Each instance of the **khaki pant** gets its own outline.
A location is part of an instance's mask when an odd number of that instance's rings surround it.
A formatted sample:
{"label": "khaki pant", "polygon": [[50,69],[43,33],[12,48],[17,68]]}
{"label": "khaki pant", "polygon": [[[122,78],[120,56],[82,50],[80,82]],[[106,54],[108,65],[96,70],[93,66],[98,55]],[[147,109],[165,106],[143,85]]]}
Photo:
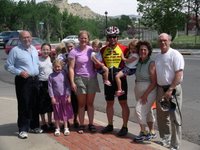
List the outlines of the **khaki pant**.
{"label": "khaki pant", "polygon": [[[159,85],[157,93],[157,99],[156,97],[157,103],[157,117],[158,127],[159,133],[161,138],[168,137],[166,136],[171,137],[171,146],[174,147],[180,147],[182,135],[181,126],[180,124],[183,122],[181,122],[180,113],[177,104],[176,105],[176,110],[174,111],[165,112],[161,110],[159,103],[164,93],[163,89]],[[181,112],[182,104],[182,90],[181,85],[178,85],[176,88],[176,95],[177,101]],[[171,100],[176,103],[175,97]]]}

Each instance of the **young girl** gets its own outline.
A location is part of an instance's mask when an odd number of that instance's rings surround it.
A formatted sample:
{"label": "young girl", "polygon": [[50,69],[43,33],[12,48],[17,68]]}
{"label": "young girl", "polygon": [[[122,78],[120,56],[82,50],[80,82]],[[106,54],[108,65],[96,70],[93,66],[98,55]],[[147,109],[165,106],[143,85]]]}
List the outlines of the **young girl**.
{"label": "young girl", "polygon": [[136,45],[138,41],[139,40],[135,39],[131,41],[128,46],[129,51],[128,54],[128,58],[125,58],[122,52],[122,56],[121,56],[125,63],[125,67],[120,71],[119,71],[115,77],[118,90],[117,90],[115,94],[116,96],[120,96],[124,94],[124,92],[121,87],[121,81],[120,77],[121,78],[124,76],[129,75],[133,75],[136,71],[136,64],[137,64],[139,60],[139,56],[135,46],[136,46]]}
{"label": "young girl", "polygon": [[[41,128],[44,130],[42,131],[46,131],[50,129],[53,129],[54,126],[52,122],[52,114],[53,110],[51,102],[51,99],[48,92],[48,78],[49,76],[52,72],[52,65],[51,60],[49,56],[51,49],[51,45],[47,43],[43,43],[41,47],[41,55],[39,58],[39,76],[38,74],[39,80],[39,105],[41,120],[42,123]],[[48,117],[48,125],[45,119],[45,113],[47,113]]]}
{"label": "young girl", "polygon": [[106,86],[111,86],[111,82],[108,80],[108,76],[109,70],[102,62],[102,57],[100,51],[101,46],[102,48],[102,43],[99,43],[101,42],[97,39],[95,39],[92,43],[93,52],[91,54],[91,60],[94,62],[96,70],[97,70],[97,72],[103,75],[104,84],[108,85]]}
{"label": "young girl", "polygon": [[59,136],[60,134],[60,121],[63,121],[64,125],[64,135],[69,135],[70,133],[67,121],[73,117],[73,112],[71,104],[70,91],[70,86],[68,78],[65,70],[63,70],[63,62],[60,60],[56,59],[53,63],[53,71],[55,71],[51,74],[50,74],[48,82],[49,94],[51,98],[52,106],[53,104],[54,118],[56,127],[55,132],[55,136]]}

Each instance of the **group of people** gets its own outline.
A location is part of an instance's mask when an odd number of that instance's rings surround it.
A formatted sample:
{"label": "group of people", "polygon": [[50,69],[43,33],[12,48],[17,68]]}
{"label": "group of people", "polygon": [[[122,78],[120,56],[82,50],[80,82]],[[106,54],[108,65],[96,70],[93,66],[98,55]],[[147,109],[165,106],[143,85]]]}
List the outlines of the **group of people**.
{"label": "group of people", "polygon": [[[155,118],[151,107],[155,100],[157,104],[157,119],[159,132],[163,145],[172,149],[179,149],[181,141],[181,114],[182,97],[181,82],[183,78],[184,62],[183,56],[176,50],[170,48],[171,38],[166,32],[159,35],[158,41],[161,51],[154,60],[151,56],[152,50],[151,44],[147,41],[142,41],[134,39],[129,43],[128,47],[117,42],[120,31],[116,26],[111,26],[106,29],[106,38],[107,44],[103,46],[98,39],[93,41],[91,47],[89,43],[91,37],[87,31],[80,31],[79,36],[79,45],[75,46],[70,42],[67,48],[68,52],[61,55],[51,63],[49,56],[51,46],[46,43],[42,45],[42,56],[38,57],[37,51],[31,44],[31,34],[27,31],[22,31],[19,36],[21,44],[11,50],[5,65],[6,70],[16,75],[15,80],[17,100],[18,100],[18,125],[20,138],[27,138],[29,130],[37,133],[41,133],[38,113],[42,114],[41,119],[42,127],[52,127],[52,111],[54,112],[55,128],[55,136],[60,135],[60,121],[63,121],[64,127],[64,135],[70,135],[68,120],[74,117],[74,123],[78,129],[78,133],[83,134],[85,130],[84,118],[87,111],[89,123],[87,127],[90,132],[97,132],[96,128],[94,124],[94,103],[96,92],[100,92],[99,84],[97,78],[97,72],[103,76],[104,92],[106,103],[106,110],[108,125],[101,130],[103,134],[114,131],[113,121],[114,111],[114,99],[117,97],[122,110],[122,117],[123,123],[121,128],[117,134],[119,136],[125,136],[128,132],[128,122],[130,113],[127,101],[128,85],[126,76],[135,74],[135,91],[136,107],[135,111],[140,127],[139,135],[133,138],[136,142],[145,140],[149,140],[156,137],[154,126]],[[173,111],[163,111],[160,101],[164,99],[170,103],[174,103],[177,108]],[[48,123],[46,123],[44,113],[48,113]],[[48,104],[43,100],[48,98]],[[40,103],[41,108],[36,107]],[[40,91],[38,95],[36,91]],[[146,124],[149,129],[146,129]]]}

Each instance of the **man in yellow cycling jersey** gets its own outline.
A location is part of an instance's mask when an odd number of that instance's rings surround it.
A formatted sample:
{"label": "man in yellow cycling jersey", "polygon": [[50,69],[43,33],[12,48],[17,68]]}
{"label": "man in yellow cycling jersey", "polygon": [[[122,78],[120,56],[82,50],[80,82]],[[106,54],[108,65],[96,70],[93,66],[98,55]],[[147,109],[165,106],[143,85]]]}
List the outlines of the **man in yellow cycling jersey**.
{"label": "man in yellow cycling jersey", "polygon": [[[114,110],[113,106],[114,106],[115,93],[117,89],[117,87],[115,79],[115,75],[123,68],[124,64],[123,60],[122,60],[121,56],[122,52],[125,56],[126,55],[127,49],[127,47],[123,45],[118,43],[119,29],[115,26],[111,26],[106,29],[106,33],[107,39],[108,44],[101,49],[101,52],[105,66],[109,68],[109,81],[111,82],[112,86],[110,86],[104,85],[104,89],[106,104],[107,104],[106,109],[108,124],[102,131],[102,133],[108,133],[113,131],[113,120]],[[125,136],[128,132],[127,124],[129,117],[129,112],[130,114],[129,108],[127,102],[127,92],[128,90],[126,77],[122,77],[124,78],[121,78],[122,84],[122,90],[126,92],[122,95],[118,97],[119,103],[122,109],[122,114],[123,124],[121,130],[116,134],[119,136]]]}

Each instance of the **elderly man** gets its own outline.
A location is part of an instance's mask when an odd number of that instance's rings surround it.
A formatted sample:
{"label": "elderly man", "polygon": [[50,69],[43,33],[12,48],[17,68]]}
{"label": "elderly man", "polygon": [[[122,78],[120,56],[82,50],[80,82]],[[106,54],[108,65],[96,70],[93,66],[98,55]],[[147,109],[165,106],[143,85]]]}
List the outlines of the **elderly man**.
{"label": "elderly man", "polygon": [[[162,143],[163,145],[171,148],[171,150],[175,150],[180,149],[181,137],[181,126],[182,122],[181,118],[182,96],[182,91],[181,84],[183,77],[184,63],[184,59],[182,55],[176,50],[171,48],[170,46],[171,42],[171,36],[165,33],[163,33],[159,35],[158,41],[161,51],[161,53],[157,55],[155,61],[158,87],[157,100],[157,104],[160,104],[160,100],[164,100],[166,103],[176,105],[176,109],[174,110],[166,110],[162,109],[161,105],[157,105],[157,115],[158,127],[160,135],[162,139]],[[170,127],[171,124],[171,129]]]}
{"label": "elderly man", "polygon": [[32,39],[31,33],[27,31],[23,31],[19,33],[19,38],[21,42],[21,44],[13,48],[10,52],[8,56],[7,60],[5,64],[5,69],[11,73],[15,75],[15,86],[18,105],[18,119],[17,124],[18,122],[19,133],[18,137],[22,139],[24,139],[28,137],[28,131],[31,131],[35,133],[42,133],[42,131],[39,127],[39,122],[38,101],[37,103],[38,97],[38,79],[37,75],[39,74],[38,61],[39,61],[38,57],[38,53],[34,46],[31,45]]}

